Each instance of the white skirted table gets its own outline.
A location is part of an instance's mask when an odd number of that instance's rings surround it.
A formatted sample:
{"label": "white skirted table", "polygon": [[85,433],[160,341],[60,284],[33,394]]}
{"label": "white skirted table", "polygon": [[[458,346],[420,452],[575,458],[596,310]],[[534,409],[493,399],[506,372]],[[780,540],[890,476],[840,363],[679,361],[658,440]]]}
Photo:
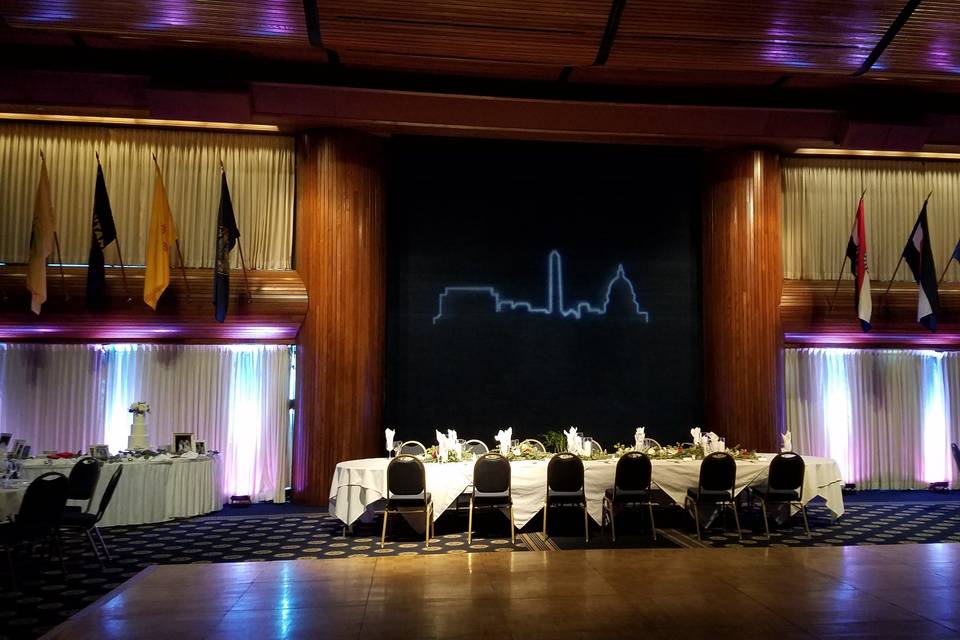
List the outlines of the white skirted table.
{"label": "white skirted table", "polygon": [[[200,515],[221,509],[223,504],[222,479],[222,466],[218,456],[199,456],[195,458],[171,458],[159,461],[140,459],[107,463],[102,466],[91,509],[96,511],[104,490],[118,465],[123,465],[123,472],[100,526],[112,526],[161,522],[176,518]],[[68,476],[76,460],[45,460],[40,458],[25,461],[19,474],[24,480],[32,480],[47,472],[54,471]],[[2,491],[12,496],[0,496],[0,509],[18,511],[24,489]],[[86,501],[70,501],[70,504],[86,507]],[[10,514],[0,510],[0,520],[5,520]]]}
{"label": "white skirted table", "polygon": [[[340,462],[334,471],[329,498],[329,512],[348,526],[362,517],[370,505],[385,497],[387,458],[371,458]],[[542,508],[546,489],[546,472],[548,463],[547,459],[538,461],[511,461],[514,514],[517,527],[525,526]],[[472,482],[473,461],[455,463],[425,463],[427,491],[431,493],[434,505],[434,519],[438,518]],[[835,518],[843,514],[842,480],[838,464],[833,459],[803,456],[806,466],[803,490],[803,501],[808,502],[815,497],[822,497]],[[653,460],[652,481],[675,502],[682,505],[687,489],[697,486],[701,461]],[[585,489],[589,515],[600,523],[604,490],[613,486],[617,460],[585,460]],[[770,461],[776,454],[761,454],[762,460],[737,460],[736,493],[740,492],[748,486],[764,482],[768,476]]]}

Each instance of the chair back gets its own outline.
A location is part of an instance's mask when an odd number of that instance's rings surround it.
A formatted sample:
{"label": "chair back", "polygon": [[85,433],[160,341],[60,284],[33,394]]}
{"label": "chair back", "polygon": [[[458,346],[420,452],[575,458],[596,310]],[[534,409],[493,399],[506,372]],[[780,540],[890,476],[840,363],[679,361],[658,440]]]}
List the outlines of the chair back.
{"label": "chair back", "polygon": [[960,471],[960,447],[955,443],[951,443],[951,449],[954,461]]}
{"label": "chair back", "polygon": [[471,453],[475,456],[480,456],[488,452],[489,450],[488,446],[482,441],[476,439],[466,440],[464,447],[465,452]]}
{"label": "chair back", "polygon": [[473,483],[475,492],[486,493],[503,493],[509,491],[511,484],[511,466],[507,458],[496,452],[491,452],[483,455],[475,462]]}
{"label": "chair back", "polygon": [[802,488],[805,470],[805,463],[801,456],[792,452],[784,452],[775,456],[770,464],[768,480],[768,487],[772,490],[797,490]]}
{"label": "chair back", "polygon": [[421,456],[426,454],[426,447],[418,441],[406,441],[401,444],[399,451],[399,455],[404,455]]}
{"label": "chair back", "polygon": [[615,489],[621,491],[641,491],[650,489],[652,475],[652,464],[648,456],[640,452],[633,451],[625,454],[618,460],[615,476]]}
{"label": "chair back", "polygon": [[76,462],[69,475],[69,490],[68,499],[79,500],[90,500],[93,496],[99,479],[101,463],[97,459],[88,456],[82,458]]}
{"label": "chair back", "polygon": [[110,479],[101,497],[96,515],[96,522],[99,522],[102,518],[111,500],[123,472],[123,465],[117,465],[117,467]]}
{"label": "chair back", "polygon": [[417,457],[405,454],[401,454],[391,460],[387,468],[387,488],[388,498],[393,495],[402,496],[416,496],[423,494],[425,500],[425,469],[422,461]]}
{"label": "chair back", "polygon": [[549,461],[547,471],[547,489],[559,492],[572,492],[581,491],[584,487],[584,468],[582,460],[577,456],[568,452],[562,452],[554,455]]}
{"label": "chair back", "polygon": [[736,483],[736,463],[731,454],[724,452],[714,452],[705,457],[700,465],[699,488],[710,491],[733,491]]}
{"label": "chair back", "polygon": [[15,521],[18,527],[30,528],[40,530],[49,530],[56,529],[60,524],[62,513],[66,505],[69,488],[69,481],[66,475],[55,472],[47,472],[34,479],[27,488]]}

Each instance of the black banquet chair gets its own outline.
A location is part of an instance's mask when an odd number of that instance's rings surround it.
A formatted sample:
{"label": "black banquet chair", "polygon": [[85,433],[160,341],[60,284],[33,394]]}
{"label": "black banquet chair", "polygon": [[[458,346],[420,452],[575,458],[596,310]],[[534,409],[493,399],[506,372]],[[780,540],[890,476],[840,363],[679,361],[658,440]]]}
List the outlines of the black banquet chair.
{"label": "black banquet chair", "polygon": [[653,540],[656,540],[656,530],[651,496],[652,488],[652,464],[649,457],[642,452],[632,451],[623,455],[618,461],[615,474],[615,482],[613,487],[606,489],[603,500],[603,510],[602,527],[609,518],[611,529],[611,539],[616,542],[615,517],[618,508],[646,507],[649,513]]}
{"label": "black banquet chair", "polygon": [[468,544],[472,544],[473,522],[473,516],[475,508],[500,509],[508,509],[511,531],[511,542],[515,544],[515,531],[511,487],[511,467],[509,461],[499,453],[491,452],[483,455],[477,460],[474,467],[473,484],[473,491],[470,497],[468,521]]}
{"label": "black banquet chair", "polygon": [[110,479],[101,497],[96,513],[84,512],[65,512],[62,521],[62,528],[82,531],[86,537],[101,566],[104,566],[103,559],[95,541],[94,534],[99,542],[108,561],[112,560],[107,546],[97,526],[102,519],[116,489],[123,471],[123,465],[118,465]]}
{"label": "black banquet chair", "polygon": [[584,466],[582,460],[577,456],[568,452],[555,454],[550,460],[547,469],[547,487],[544,505],[543,526],[543,536],[547,536],[548,513],[550,506],[569,506],[583,508],[585,541],[589,542],[589,524],[584,482]]}
{"label": "black banquet chair", "polygon": [[16,577],[13,553],[16,546],[22,543],[31,543],[50,542],[57,553],[64,576],[66,577],[62,546],[59,536],[59,529],[69,490],[69,482],[67,476],[56,472],[49,472],[41,475],[32,481],[26,490],[18,512],[13,522],[0,525],[0,545],[5,548],[13,585],[16,590]]}
{"label": "black banquet chair", "polygon": [[957,467],[958,472],[960,472],[960,447],[955,443],[951,443],[951,451],[955,464]]}
{"label": "black banquet chair", "polygon": [[769,523],[767,505],[787,506],[789,516],[789,509],[796,506],[802,515],[807,536],[811,536],[806,512],[802,497],[802,493],[805,471],[805,462],[801,456],[792,452],[784,452],[775,456],[770,464],[768,478],[766,484],[750,488],[751,498],[755,497],[760,501],[767,539],[770,538]]}
{"label": "black banquet chair", "polygon": [[78,460],[69,474],[69,487],[68,500],[87,500],[87,505],[85,509],[75,506],[66,506],[66,512],[83,511],[89,511],[99,479],[101,462],[95,458],[87,456]]}
{"label": "black banquet chair", "polygon": [[381,540],[381,549],[384,546],[390,513],[425,512],[425,543],[430,544],[433,509],[431,494],[426,491],[425,480],[425,470],[423,462],[413,455],[401,454],[391,460],[387,467],[387,494]]}
{"label": "black banquet chair", "polygon": [[738,538],[742,540],[742,532],[740,526],[735,497],[736,471],[736,460],[727,452],[714,452],[704,458],[701,463],[699,480],[697,489],[688,489],[685,501],[688,509],[692,504],[698,539],[701,539],[699,505],[706,505],[717,508],[732,507],[737,530]]}

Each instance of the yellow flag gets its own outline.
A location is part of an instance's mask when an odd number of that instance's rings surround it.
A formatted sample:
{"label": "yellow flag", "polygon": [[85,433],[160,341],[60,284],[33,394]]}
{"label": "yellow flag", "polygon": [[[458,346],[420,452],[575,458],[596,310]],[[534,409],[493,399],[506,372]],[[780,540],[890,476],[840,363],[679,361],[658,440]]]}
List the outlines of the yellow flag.
{"label": "yellow flag", "polygon": [[147,244],[147,255],[143,297],[146,304],[155,310],[157,302],[169,284],[169,251],[177,236],[159,167],[157,165],[152,207],[152,215]]}
{"label": "yellow flag", "polygon": [[46,273],[47,259],[53,249],[56,228],[49,180],[45,161],[41,155],[41,172],[36,194],[35,207],[31,237],[29,259],[26,282],[27,289],[32,292],[31,303],[31,308],[34,313],[39,315],[42,303],[47,299]]}

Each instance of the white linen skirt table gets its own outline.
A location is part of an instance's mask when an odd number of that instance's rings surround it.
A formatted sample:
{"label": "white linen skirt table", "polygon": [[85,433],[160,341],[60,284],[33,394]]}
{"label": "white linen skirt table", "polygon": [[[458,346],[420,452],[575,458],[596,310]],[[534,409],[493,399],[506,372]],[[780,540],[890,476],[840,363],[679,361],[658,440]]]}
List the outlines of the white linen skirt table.
{"label": "white linen skirt table", "polygon": [[[387,458],[370,458],[340,462],[334,471],[329,498],[329,512],[348,526],[363,516],[369,506],[386,496],[386,476]],[[514,516],[517,527],[526,525],[542,508],[546,490],[547,460],[511,462]],[[432,494],[435,520],[441,515],[472,482],[473,461],[455,463],[425,463],[427,491]],[[803,501],[808,502],[815,497],[822,497],[835,518],[843,514],[842,480],[837,462],[827,458],[803,456],[806,466],[803,490]],[[700,460],[653,460],[653,482],[676,503],[683,505],[687,489],[698,485]],[[600,523],[604,490],[613,486],[617,460],[585,460],[585,489],[589,516]],[[738,494],[748,486],[763,483],[769,474],[769,464],[775,454],[762,454],[763,460],[737,460],[736,490]]]}
{"label": "white linen skirt table", "polygon": [[[113,526],[163,522],[174,518],[194,516],[219,510],[223,504],[221,464],[217,456],[203,456],[193,459],[177,458],[159,461],[140,460],[106,463],[102,467],[90,510],[96,510],[105,489],[118,465],[123,465],[123,472],[100,526]],[[31,480],[49,471],[56,471],[68,476],[76,460],[57,460],[23,465],[20,475],[25,479]],[[86,501],[70,501],[70,504],[86,507]]]}

